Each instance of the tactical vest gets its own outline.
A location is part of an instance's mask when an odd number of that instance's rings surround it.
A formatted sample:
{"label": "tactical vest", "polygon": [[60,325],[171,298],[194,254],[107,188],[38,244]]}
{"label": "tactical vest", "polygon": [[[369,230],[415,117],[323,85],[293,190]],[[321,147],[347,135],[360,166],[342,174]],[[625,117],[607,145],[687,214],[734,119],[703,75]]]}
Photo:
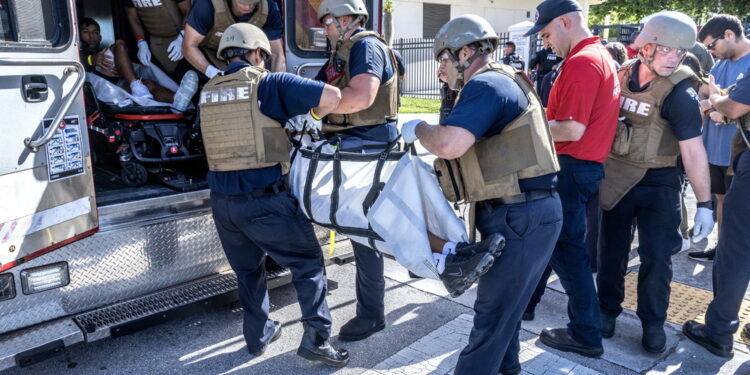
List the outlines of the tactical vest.
{"label": "tactical vest", "polygon": [[611,210],[645,175],[650,168],[675,167],[680,153],[679,144],[667,120],[660,116],[663,102],[677,84],[689,78],[696,87],[701,83],[689,67],[681,65],[668,77],[658,76],[652,81],[647,89],[641,92],[633,92],[628,88],[633,66],[639,60],[631,60],[624,63],[618,72],[621,92],[620,103],[620,117],[610,155],[605,162],[605,177],[600,186],[600,205],[606,210]]}
{"label": "tactical vest", "polygon": [[[200,44],[207,54],[215,57],[223,32],[230,26],[236,22],[230,8],[228,8],[227,0],[211,0],[214,10],[214,22],[211,29]],[[268,0],[261,0],[257,6],[254,13],[247,22],[261,28],[265,25],[269,12],[269,7]]]}
{"label": "tactical vest", "polygon": [[[348,114],[328,114],[323,132],[335,132],[358,126],[371,126],[397,120],[398,106],[398,75],[396,58],[389,49],[388,52],[393,70],[393,74],[388,81],[380,85],[373,103],[370,107],[359,112]],[[329,59],[327,71],[327,83],[342,89],[348,86],[350,80],[349,63],[351,49],[356,42],[370,36],[377,38],[382,44],[386,43],[377,33],[370,31],[362,31],[343,41]]]}
{"label": "tactical vest", "polygon": [[730,161],[730,165],[727,173],[734,176],[733,163],[737,155],[749,149],[750,149],[750,113],[749,113],[737,119],[736,123],[739,130],[736,132],[732,141],[732,145]]}
{"label": "tactical vest", "polygon": [[658,77],[653,80],[648,88],[641,92],[632,92],[629,88],[629,83],[633,66],[637,60],[632,60],[623,64],[618,73],[621,88],[620,107],[621,120],[619,121],[610,156],[612,158],[644,168],[656,168],[676,166],[676,161],[680,154],[679,144],[672,130],[668,121],[661,116],[663,102],[673,89],[675,85],[686,79],[693,79],[697,84],[697,78],[690,68],[681,65],[668,77]]}
{"label": "tactical vest", "polygon": [[132,2],[141,21],[148,32],[153,36],[167,38],[176,37],[181,29],[182,21],[182,15],[175,1],[173,0],[133,0]]}
{"label": "tactical vest", "polygon": [[476,72],[472,77],[487,72],[497,72],[512,78],[517,85],[521,87],[529,103],[525,110],[517,117],[503,128],[499,134],[478,140],[463,156],[452,160],[436,159],[435,168],[439,183],[447,199],[453,202],[464,201],[468,203],[520,194],[519,180],[547,175],[559,171],[559,166],[552,139],[541,103],[532,86],[523,74],[506,65],[491,62]]}
{"label": "tactical vest", "polygon": [[250,66],[228,75],[218,75],[208,82],[201,93],[200,104],[201,130],[209,166],[209,170],[218,172],[265,168],[281,164],[283,174],[289,171],[289,155],[291,145],[285,131],[280,123],[263,114],[259,108],[258,93],[259,84],[268,74],[268,70]]}

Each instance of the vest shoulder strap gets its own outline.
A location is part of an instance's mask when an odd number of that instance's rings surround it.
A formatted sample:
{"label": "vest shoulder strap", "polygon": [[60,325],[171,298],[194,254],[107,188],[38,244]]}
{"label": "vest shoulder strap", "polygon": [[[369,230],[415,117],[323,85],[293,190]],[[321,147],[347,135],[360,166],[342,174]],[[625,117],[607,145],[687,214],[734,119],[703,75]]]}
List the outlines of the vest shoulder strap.
{"label": "vest shoulder strap", "polygon": [[248,22],[260,28],[264,26],[267,20],[270,11],[269,9],[269,5],[267,0],[261,0],[258,5],[259,7],[253,16]]}
{"label": "vest shoulder strap", "polygon": [[366,37],[374,37],[381,41],[381,42],[385,44],[386,43],[384,39],[377,33],[373,31],[363,31],[358,33],[351,36],[350,40],[354,43],[365,38]]}
{"label": "vest shoulder strap", "polygon": [[227,9],[225,0],[211,0],[214,10],[215,13],[223,12],[227,12]]}

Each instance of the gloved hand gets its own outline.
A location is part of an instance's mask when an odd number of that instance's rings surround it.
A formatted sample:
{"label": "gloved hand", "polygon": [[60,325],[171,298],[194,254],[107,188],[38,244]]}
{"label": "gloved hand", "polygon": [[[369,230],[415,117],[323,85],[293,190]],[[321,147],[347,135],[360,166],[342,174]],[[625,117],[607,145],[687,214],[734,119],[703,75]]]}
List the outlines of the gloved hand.
{"label": "gloved hand", "polygon": [[698,243],[705,238],[711,233],[715,223],[713,219],[713,210],[703,207],[698,207],[694,219],[693,235],[692,240],[694,243]]}
{"label": "gloved hand", "polygon": [[204,73],[209,79],[213,78],[213,77],[222,72],[222,71],[212,65],[209,65]]}
{"label": "gloved hand", "polygon": [[183,58],[183,56],[181,52],[183,40],[182,30],[178,35],[169,45],[167,49],[169,59],[172,61],[177,61]]}
{"label": "gloved hand", "polygon": [[142,39],[137,42],[138,50],[137,55],[141,64],[145,66],[150,66],[151,53],[148,44],[145,40]]}
{"label": "gloved hand", "polygon": [[419,119],[411,120],[403,124],[401,130],[401,134],[403,139],[406,144],[410,144],[418,139],[415,133],[415,130],[418,125],[424,122],[423,120]]}
{"label": "gloved hand", "polygon": [[303,131],[310,132],[322,131],[322,120],[315,117],[312,110],[304,114],[295,116],[289,119],[286,123],[284,127],[290,131],[301,132]]}

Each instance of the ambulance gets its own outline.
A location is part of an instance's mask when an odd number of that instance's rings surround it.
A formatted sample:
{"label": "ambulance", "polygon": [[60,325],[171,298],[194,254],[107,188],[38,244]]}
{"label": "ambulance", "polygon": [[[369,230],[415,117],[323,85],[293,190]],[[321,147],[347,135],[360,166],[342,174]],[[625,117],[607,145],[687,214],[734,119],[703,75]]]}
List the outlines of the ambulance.
{"label": "ambulance", "polygon": [[[230,300],[236,292],[237,280],[225,258],[211,217],[209,193],[202,174],[203,157],[164,163],[169,156],[200,155],[199,127],[190,116],[143,112],[110,114],[88,95],[85,73],[79,58],[78,17],[91,17],[100,24],[104,43],[131,38],[121,0],[0,0],[0,370],[17,366],[24,367],[63,353],[70,346],[122,335],[182,313],[204,302]],[[327,42],[315,13],[320,0],[275,0],[282,11],[287,70],[300,76],[314,77],[327,57]],[[382,0],[365,0],[371,16],[367,26],[369,30],[381,30]],[[290,282],[290,274],[269,261],[267,268],[269,288]],[[165,150],[159,158],[148,157],[140,143],[119,142],[125,134]],[[315,228],[322,244],[328,241],[328,231]]]}

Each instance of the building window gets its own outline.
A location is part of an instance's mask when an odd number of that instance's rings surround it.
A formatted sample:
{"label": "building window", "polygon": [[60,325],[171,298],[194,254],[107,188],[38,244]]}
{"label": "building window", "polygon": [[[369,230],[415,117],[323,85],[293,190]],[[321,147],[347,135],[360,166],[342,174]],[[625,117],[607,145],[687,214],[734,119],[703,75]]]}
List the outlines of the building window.
{"label": "building window", "polygon": [[0,0],[0,47],[14,47],[21,45],[25,48],[51,48],[63,46],[69,42],[72,35],[72,29],[66,0],[39,0],[35,1],[23,0]]}
{"label": "building window", "polygon": [[423,38],[434,38],[442,26],[450,20],[450,5],[423,3]]}

